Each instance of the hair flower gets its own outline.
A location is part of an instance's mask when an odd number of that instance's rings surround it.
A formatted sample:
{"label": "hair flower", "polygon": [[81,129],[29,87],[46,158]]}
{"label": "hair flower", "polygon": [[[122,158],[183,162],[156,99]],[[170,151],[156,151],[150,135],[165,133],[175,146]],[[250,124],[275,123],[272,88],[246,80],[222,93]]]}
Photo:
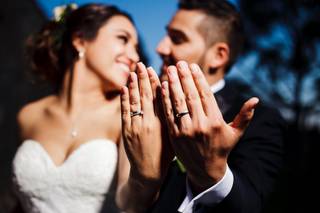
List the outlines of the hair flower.
{"label": "hair flower", "polygon": [[78,8],[77,4],[73,3],[72,4],[64,5],[57,6],[53,9],[54,19],[56,22],[60,22],[63,21],[64,18],[69,12]]}

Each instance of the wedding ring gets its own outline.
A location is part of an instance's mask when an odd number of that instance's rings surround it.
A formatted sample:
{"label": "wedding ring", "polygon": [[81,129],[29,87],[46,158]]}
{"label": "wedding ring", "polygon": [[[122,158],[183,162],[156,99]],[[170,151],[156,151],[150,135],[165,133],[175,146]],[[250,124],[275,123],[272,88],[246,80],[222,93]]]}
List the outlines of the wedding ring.
{"label": "wedding ring", "polygon": [[133,111],[135,112],[130,112],[130,116],[133,117],[139,115],[141,115],[139,116],[143,115],[143,111]]}
{"label": "wedding ring", "polygon": [[175,114],[176,119],[177,118],[180,118],[184,116],[185,115],[189,114],[189,111],[185,111],[180,113]]}

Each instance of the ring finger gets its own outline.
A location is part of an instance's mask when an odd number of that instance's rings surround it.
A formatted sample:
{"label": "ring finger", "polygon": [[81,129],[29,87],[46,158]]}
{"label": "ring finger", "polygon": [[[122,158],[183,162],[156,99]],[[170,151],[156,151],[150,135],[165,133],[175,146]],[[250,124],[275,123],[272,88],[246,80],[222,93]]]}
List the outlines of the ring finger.
{"label": "ring finger", "polygon": [[140,123],[141,121],[140,117],[143,115],[138,112],[141,112],[140,96],[139,93],[138,82],[136,73],[132,72],[130,73],[129,86],[129,90],[130,106],[131,122],[137,122],[139,119]]}
{"label": "ring finger", "polygon": [[177,68],[174,66],[169,66],[167,71],[169,80],[170,98],[172,102],[172,105],[174,109],[175,118],[176,118],[180,130],[188,130],[191,126],[191,120],[187,105],[185,100],[185,96],[177,73]]}

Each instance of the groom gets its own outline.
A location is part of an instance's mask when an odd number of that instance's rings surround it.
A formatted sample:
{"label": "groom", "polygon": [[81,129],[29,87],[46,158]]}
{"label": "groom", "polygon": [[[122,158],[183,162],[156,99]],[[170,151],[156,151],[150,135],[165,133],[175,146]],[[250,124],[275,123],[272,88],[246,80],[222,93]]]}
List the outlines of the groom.
{"label": "groom", "polygon": [[[167,79],[169,83],[163,83],[162,88],[165,108],[171,141],[176,155],[185,167],[186,172],[182,172],[175,163],[171,164],[158,196],[153,184],[141,186],[141,193],[153,191],[155,201],[148,211],[153,212],[207,212],[254,213],[262,211],[273,189],[283,163],[283,143],[285,124],[278,112],[260,104],[257,107],[257,99],[251,99],[245,103],[246,98],[232,85],[223,79],[240,53],[243,40],[240,16],[234,6],[225,0],[180,0],[179,8],[167,26],[167,34],[159,44],[157,50],[163,60],[162,73],[162,79]],[[214,99],[207,95],[210,90],[214,95]],[[210,86],[206,87],[202,77],[204,77]],[[200,68],[193,64],[198,64]]]}

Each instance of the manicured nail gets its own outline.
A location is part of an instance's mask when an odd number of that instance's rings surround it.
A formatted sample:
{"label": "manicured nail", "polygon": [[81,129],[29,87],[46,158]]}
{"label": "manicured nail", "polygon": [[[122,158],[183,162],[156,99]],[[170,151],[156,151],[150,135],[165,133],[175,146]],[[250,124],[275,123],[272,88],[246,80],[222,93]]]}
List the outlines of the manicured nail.
{"label": "manicured nail", "polygon": [[169,66],[167,70],[168,74],[170,80],[174,80],[178,78],[177,73],[176,67],[174,66]]}
{"label": "manicured nail", "polygon": [[197,73],[200,69],[198,65],[194,63],[193,62],[190,66],[192,74],[193,73]]}
{"label": "manicured nail", "polygon": [[188,70],[188,64],[184,61],[179,61],[177,64],[178,68],[184,71]]}

